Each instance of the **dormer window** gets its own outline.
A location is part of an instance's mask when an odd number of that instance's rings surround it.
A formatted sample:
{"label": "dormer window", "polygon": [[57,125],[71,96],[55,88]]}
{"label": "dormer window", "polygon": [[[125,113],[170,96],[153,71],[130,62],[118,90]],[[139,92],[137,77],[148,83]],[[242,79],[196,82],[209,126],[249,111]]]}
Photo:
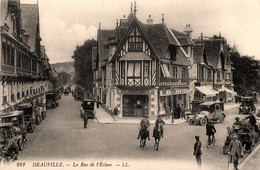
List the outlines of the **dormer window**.
{"label": "dormer window", "polygon": [[143,51],[143,41],[141,37],[141,35],[138,29],[135,26],[135,29],[134,27],[129,35],[129,36],[128,43],[129,41],[128,51]]}

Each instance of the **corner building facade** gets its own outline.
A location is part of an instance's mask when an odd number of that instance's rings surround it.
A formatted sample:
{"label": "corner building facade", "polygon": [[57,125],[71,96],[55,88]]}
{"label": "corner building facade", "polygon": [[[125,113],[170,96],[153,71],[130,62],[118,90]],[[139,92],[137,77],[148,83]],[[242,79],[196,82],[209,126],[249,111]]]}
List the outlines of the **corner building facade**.
{"label": "corner building facade", "polygon": [[[173,29],[169,28],[162,17],[162,23],[154,24],[150,16],[149,17],[146,24],[139,21],[136,16],[136,12],[131,11],[129,15],[120,20],[115,29],[109,30],[99,28],[97,38],[98,40],[97,55],[92,57],[95,63],[93,68],[94,78],[94,93],[100,100],[103,105],[112,110],[117,106],[119,110],[119,117],[140,117],[147,115],[150,117],[154,117],[159,114],[165,114],[165,109],[167,105],[172,111],[178,104],[184,108],[189,108],[189,102],[188,98],[189,92],[189,77],[188,70],[190,66],[190,59],[192,44],[189,36]],[[180,115],[175,115],[175,118],[179,118]]]}

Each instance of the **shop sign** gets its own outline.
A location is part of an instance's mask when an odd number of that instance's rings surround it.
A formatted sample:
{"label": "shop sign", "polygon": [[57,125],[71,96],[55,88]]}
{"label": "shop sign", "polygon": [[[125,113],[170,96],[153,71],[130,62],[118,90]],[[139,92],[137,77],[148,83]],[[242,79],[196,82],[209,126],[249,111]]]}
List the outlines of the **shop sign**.
{"label": "shop sign", "polygon": [[162,89],[164,90],[160,90],[160,96],[168,96],[178,94],[187,94],[188,93],[188,89]]}
{"label": "shop sign", "polygon": [[141,95],[145,94],[152,95],[154,94],[154,91],[152,90],[121,90],[120,89],[119,94],[137,94]]}

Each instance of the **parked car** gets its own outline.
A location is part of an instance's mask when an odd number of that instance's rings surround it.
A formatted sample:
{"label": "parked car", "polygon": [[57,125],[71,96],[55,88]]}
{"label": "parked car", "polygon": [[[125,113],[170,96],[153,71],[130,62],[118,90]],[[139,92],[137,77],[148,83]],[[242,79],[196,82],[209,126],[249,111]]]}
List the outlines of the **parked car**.
{"label": "parked car", "polygon": [[66,89],[65,88],[64,95],[69,95],[69,91]]}
{"label": "parked car", "polygon": [[95,118],[95,114],[94,105],[95,103],[93,99],[84,99],[82,102],[80,110],[80,115],[83,119],[83,115],[86,111],[88,115],[88,117],[93,118]]}
{"label": "parked car", "polygon": [[47,109],[59,107],[59,103],[58,99],[59,101],[58,97],[59,98],[57,94],[54,92],[47,92],[46,95],[46,107]]}
{"label": "parked car", "polygon": [[17,159],[19,150],[23,150],[24,146],[24,143],[22,135],[18,128],[14,128],[12,123],[0,123],[0,162],[3,163],[8,163],[16,159]]}
{"label": "parked car", "polygon": [[[39,116],[36,117],[36,109],[34,108],[33,108],[32,104],[28,103],[23,103],[25,104],[20,104],[18,108],[18,110],[23,111],[24,118],[25,124],[27,128],[27,132],[29,132],[29,130],[32,134],[33,132],[37,121],[40,121],[38,117],[38,120],[35,119]],[[40,114],[38,113],[37,113],[38,116]]]}
{"label": "parked car", "polygon": [[254,106],[255,100],[253,96],[249,96],[245,97],[241,97],[241,103],[239,109],[239,114],[248,114],[252,112],[253,113],[257,112],[256,111],[256,107]]}
{"label": "parked car", "polygon": [[23,111],[12,111],[14,112],[6,113],[2,114],[0,117],[0,122],[3,123],[12,123],[16,130],[18,133],[18,131],[21,132],[23,139],[23,141],[26,141],[27,139],[27,128],[26,123],[24,119],[24,115]]}
{"label": "parked car", "polygon": [[188,123],[192,125],[193,124],[199,124],[205,126],[208,120],[209,119],[213,121],[218,121],[221,123],[223,122],[226,117],[226,116],[224,113],[224,106],[223,102],[217,101],[207,101],[209,102],[204,102],[200,104],[199,105],[199,111],[193,113],[196,113],[193,115],[188,115],[187,117]]}

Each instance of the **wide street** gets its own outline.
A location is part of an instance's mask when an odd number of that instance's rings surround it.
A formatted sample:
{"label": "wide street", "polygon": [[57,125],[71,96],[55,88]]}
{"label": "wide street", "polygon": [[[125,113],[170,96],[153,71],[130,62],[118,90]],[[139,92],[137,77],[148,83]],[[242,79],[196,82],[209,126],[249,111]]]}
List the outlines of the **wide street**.
{"label": "wide street", "polygon": [[[195,157],[193,155],[193,146],[195,141],[194,136],[200,135],[202,143],[202,163],[204,169],[227,169],[228,156],[222,154],[222,149],[227,132],[226,129],[230,124],[233,124],[235,117],[238,116],[238,108],[233,109],[226,111],[227,118],[224,123],[215,125],[217,131],[216,136],[216,145],[207,149],[205,145],[206,137],[205,126],[194,125],[190,125],[186,122],[176,125],[166,125],[164,138],[161,141],[159,151],[154,150],[153,146],[154,142],[153,140],[147,142],[147,146],[141,150],[139,146],[139,140],[136,139],[138,130],[138,124],[100,124],[94,119],[89,119],[88,128],[83,129],[83,121],[80,117],[79,112],[81,101],[75,101],[71,95],[69,96],[62,96],[59,107],[55,109],[51,109],[47,110],[47,117],[40,125],[36,126],[34,133],[29,135],[25,148],[20,154],[17,162],[25,162],[27,167],[32,167],[35,162],[42,163],[48,161],[63,161],[64,167],[71,168],[74,162],[79,163],[83,162],[88,163],[94,163],[101,162],[112,163],[112,169],[118,166],[116,164],[128,163],[129,168],[138,169],[157,169],[162,166],[165,169],[188,169],[196,167]],[[239,117],[245,117],[244,114]],[[160,161],[159,165],[157,161]]]}

